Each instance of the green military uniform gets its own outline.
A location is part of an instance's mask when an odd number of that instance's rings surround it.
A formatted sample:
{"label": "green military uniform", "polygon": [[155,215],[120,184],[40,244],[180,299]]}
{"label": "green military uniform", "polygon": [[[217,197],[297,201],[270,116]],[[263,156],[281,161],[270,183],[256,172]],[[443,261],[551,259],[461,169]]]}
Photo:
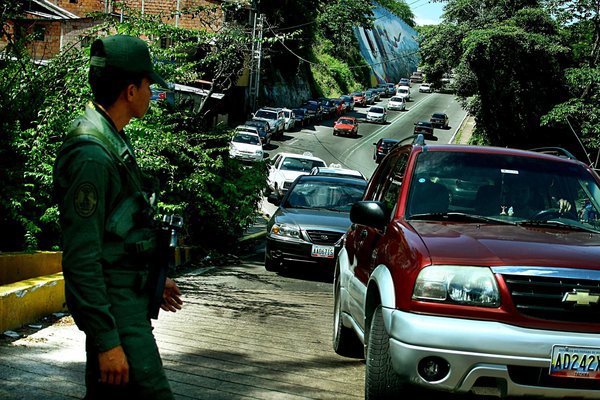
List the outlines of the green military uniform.
{"label": "green military uniform", "polygon": [[[59,207],[63,239],[63,268],[67,304],[78,327],[85,332],[87,357],[86,372],[87,398],[173,399],[153,335],[149,315],[150,292],[148,286],[148,263],[154,251],[154,231],[151,225],[151,206],[142,184],[142,176],[136,162],[131,145],[123,132],[118,132],[110,117],[97,105],[90,104],[82,117],[76,120],[60,150],[54,166],[54,185]],[[123,347],[129,366],[129,385],[107,385],[99,383],[98,354],[119,346]]]}

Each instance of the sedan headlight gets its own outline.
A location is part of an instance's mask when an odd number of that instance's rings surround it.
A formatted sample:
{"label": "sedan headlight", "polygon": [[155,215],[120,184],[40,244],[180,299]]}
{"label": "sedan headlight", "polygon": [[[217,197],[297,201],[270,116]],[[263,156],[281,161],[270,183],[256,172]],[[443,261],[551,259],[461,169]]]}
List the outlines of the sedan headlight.
{"label": "sedan headlight", "polygon": [[300,230],[298,226],[282,223],[280,224],[274,224],[271,228],[270,232],[272,235],[277,236],[284,238],[290,239],[301,240]]}
{"label": "sedan headlight", "polygon": [[496,280],[491,270],[486,267],[458,266],[431,266],[425,268],[420,272],[415,284],[412,298],[415,300],[443,302],[457,304],[488,307],[498,307],[500,303],[500,296]]}

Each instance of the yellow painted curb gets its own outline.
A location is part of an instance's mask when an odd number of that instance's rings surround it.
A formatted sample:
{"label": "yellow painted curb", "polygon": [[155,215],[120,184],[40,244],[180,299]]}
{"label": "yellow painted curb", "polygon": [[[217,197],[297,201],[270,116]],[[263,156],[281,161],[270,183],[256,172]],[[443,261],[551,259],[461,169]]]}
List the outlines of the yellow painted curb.
{"label": "yellow painted curb", "polygon": [[60,272],[55,274],[38,277],[0,286],[0,332],[17,328],[27,323],[33,322],[43,317],[58,311],[62,311],[66,310],[63,274]]}

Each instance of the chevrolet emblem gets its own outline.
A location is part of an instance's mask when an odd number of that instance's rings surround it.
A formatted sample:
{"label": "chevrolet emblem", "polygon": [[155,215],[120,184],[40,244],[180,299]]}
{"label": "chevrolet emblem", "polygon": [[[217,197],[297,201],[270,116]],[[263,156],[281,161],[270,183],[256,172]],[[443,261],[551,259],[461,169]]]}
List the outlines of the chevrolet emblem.
{"label": "chevrolet emblem", "polygon": [[583,305],[588,306],[591,304],[597,304],[600,299],[600,295],[590,294],[588,290],[582,290],[574,289],[570,292],[565,293],[563,297],[562,302],[576,303],[576,305]]}

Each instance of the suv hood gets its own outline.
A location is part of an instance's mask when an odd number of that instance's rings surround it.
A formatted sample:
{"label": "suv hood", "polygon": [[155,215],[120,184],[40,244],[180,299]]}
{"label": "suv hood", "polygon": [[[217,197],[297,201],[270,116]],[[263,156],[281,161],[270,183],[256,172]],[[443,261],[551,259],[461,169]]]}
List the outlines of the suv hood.
{"label": "suv hood", "polygon": [[422,240],[429,254],[423,254],[434,263],[443,263],[473,265],[521,265],[589,268],[594,269],[600,268],[599,262],[600,258],[599,235],[583,232],[535,227],[524,227],[508,225],[456,224],[411,221],[410,224]]}

